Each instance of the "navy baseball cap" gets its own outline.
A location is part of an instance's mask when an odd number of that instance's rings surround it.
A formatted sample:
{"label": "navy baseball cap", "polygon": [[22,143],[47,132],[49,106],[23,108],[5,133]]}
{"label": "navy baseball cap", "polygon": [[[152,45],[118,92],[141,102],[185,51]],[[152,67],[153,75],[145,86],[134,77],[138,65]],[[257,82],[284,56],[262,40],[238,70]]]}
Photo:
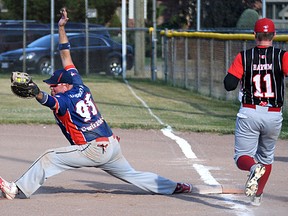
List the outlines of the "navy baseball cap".
{"label": "navy baseball cap", "polygon": [[73,84],[73,80],[71,74],[72,73],[70,73],[64,69],[59,69],[61,70],[56,70],[49,79],[44,80],[42,81],[50,85],[54,85],[62,83]]}

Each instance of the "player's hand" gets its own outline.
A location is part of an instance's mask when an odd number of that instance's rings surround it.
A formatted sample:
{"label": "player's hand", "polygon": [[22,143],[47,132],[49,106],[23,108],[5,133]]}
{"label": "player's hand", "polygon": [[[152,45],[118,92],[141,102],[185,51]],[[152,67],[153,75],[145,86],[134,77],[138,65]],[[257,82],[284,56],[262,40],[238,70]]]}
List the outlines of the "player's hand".
{"label": "player's hand", "polygon": [[62,7],[60,11],[61,17],[58,23],[58,26],[65,26],[65,25],[69,19],[67,16],[67,11],[65,7],[63,9]]}
{"label": "player's hand", "polygon": [[40,90],[36,83],[33,82],[32,77],[28,74],[24,72],[12,72],[11,77],[11,89],[13,93],[19,97],[24,98],[33,98],[37,96],[40,92]]}

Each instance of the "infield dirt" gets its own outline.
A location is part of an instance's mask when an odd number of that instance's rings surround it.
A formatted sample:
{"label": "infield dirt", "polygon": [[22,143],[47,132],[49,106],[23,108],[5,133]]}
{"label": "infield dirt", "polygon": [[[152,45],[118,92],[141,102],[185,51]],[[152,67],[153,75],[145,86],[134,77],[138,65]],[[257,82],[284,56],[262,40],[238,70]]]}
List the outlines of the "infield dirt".
{"label": "infield dirt", "polygon": [[[166,196],[148,194],[135,187],[110,176],[101,170],[93,168],[83,168],[64,172],[48,179],[42,187],[29,199],[16,199],[12,201],[1,199],[1,215],[26,216],[46,216],[79,215],[140,216],[193,215],[202,216],[207,215],[220,216],[227,215],[264,216],[269,215],[286,216],[288,207],[288,190],[287,186],[288,174],[288,153],[287,140],[278,140],[272,173],[264,194],[262,205],[258,207],[254,207],[249,204],[249,199],[242,193],[235,194],[209,193],[209,186],[206,194],[195,193]],[[182,181],[191,183],[198,187],[206,187],[204,180],[194,168],[195,164],[202,165],[207,168],[216,181],[221,185],[232,187],[233,190],[243,186],[247,178],[247,173],[237,169],[233,160],[233,148],[234,136],[202,133],[175,132],[178,136],[188,141],[198,159],[187,159],[176,142],[166,137],[158,130],[131,130],[113,129],[114,133],[120,136],[122,149],[124,155],[136,170],[151,171],[176,181]],[[69,145],[56,125],[0,125],[0,175],[10,181],[18,178],[41,153],[48,149]]]}

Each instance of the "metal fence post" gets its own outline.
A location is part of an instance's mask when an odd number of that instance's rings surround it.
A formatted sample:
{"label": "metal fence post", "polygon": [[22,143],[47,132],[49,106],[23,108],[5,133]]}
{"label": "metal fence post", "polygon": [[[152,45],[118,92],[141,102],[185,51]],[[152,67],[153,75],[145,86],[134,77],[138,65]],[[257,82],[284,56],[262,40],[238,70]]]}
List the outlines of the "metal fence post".
{"label": "metal fence post", "polygon": [[175,85],[175,79],[174,74],[175,68],[176,52],[175,43],[175,39],[173,36],[171,39],[171,49],[172,53],[171,58],[172,58],[171,63],[172,64],[171,69],[171,74],[173,86]]}
{"label": "metal fence post", "polygon": [[197,69],[196,67],[195,82],[196,82],[195,85],[196,83],[195,87],[197,92],[199,92],[200,84],[200,73],[201,57],[201,50],[200,45],[201,47],[201,42],[199,38],[195,39],[197,40],[197,60],[196,65]]}
{"label": "metal fence post", "polygon": [[188,39],[186,36],[184,39],[185,46],[184,49],[184,87],[187,88],[188,84],[188,75],[187,77],[188,73],[187,75],[188,71]]}
{"label": "metal fence post", "polygon": [[210,97],[213,96],[214,82],[213,84],[214,74],[214,39],[211,39],[210,42],[210,69],[209,84],[209,95]]}
{"label": "metal fence post", "polygon": [[163,37],[162,36],[163,40],[163,50],[162,55],[164,59],[164,77],[166,84],[168,81],[168,64],[167,66],[168,62],[168,39],[166,35],[167,35],[168,30],[166,29],[165,28],[165,33]]}
{"label": "metal fence post", "polygon": [[[225,43],[225,74],[226,74],[229,68],[229,54],[230,56],[229,49],[229,41],[226,40]],[[226,95],[226,100],[228,99],[229,93],[226,91],[225,90]],[[225,89],[223,87],[223,92]]]}

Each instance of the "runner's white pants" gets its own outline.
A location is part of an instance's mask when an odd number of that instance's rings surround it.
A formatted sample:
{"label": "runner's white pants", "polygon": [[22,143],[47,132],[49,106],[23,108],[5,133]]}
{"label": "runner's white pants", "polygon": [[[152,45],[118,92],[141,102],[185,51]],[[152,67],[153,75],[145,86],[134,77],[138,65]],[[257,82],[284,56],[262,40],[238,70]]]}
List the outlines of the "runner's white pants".
{"label": "runner's white pants", "polygon": [[238,158],[243,155],[248,155],[254,158],[259,162],[266,164],[272,164],[274,161],[274,154],[275,150],[276,142],[279,136],[281,130],[283,117],[281,112],[269,112],[267,107],[256,106],[256,109],[241,107],[237,115],[236,123],[235,136],[235,152],[234,159],[237,163]]}

